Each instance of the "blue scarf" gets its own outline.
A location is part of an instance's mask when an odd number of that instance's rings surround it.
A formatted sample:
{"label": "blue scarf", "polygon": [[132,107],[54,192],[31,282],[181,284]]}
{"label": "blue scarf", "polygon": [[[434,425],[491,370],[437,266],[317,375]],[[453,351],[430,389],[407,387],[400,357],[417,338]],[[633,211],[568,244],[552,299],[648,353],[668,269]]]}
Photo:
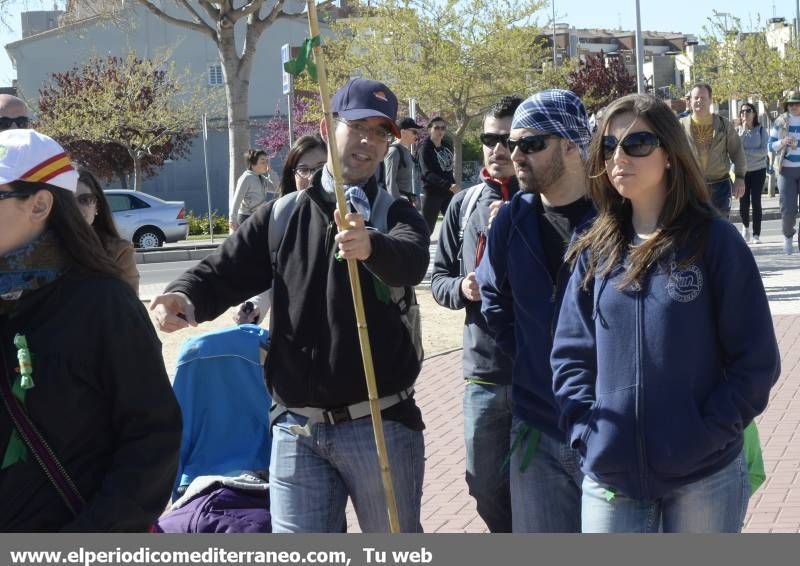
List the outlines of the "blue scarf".
{"label": "blue scarf", "polygon": [[0,314],[4,314],[13,310],[20,298],[56,280],[64,271],[65,263],[61,249],[54,235],[49,232],[45,232],[33,241],[5,255],[0,257]]}

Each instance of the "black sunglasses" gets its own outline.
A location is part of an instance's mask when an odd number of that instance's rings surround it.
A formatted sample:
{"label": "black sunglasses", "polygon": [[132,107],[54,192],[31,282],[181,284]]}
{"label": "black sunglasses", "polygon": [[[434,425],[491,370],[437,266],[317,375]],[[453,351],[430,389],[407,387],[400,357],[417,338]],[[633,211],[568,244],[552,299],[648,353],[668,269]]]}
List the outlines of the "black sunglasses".
{"label": "black sunglasses", "polygon": [[612,159],[616,151],[617,147],[621,147],[626,155],[633,157],[644,157],[652,154],[655,149],[660,146],[660,141],[657,135],[651,132],[642,131],[628,134],[621,142],[615,136],[602,136],[602,144],[603,156],[606,161]]}
{"label": "black sunglasses", "polygon": [[479,137],[482,144],[488,148],[494,148],[499,143],[504,147],[508,148],[509,134],[487,133],[481,133]]}
{"label": "black sunglasses", "polygon": [[547,147],[547,139],[553,137],[558,137],[551,134],[541,134],[539,135],[535,135],[525,136],[516,140],[508,139],[508,145],[509,151],[513,153],[517,147],[523,154],[529,154],[542,151]]}
{"label": "black sunglasses", "polygon": [[24,116],[11,118],[9,117],[0,117],[0,130],[6,130],[10,128],[14,123],[18,128],[23,129],[28,128],[30,122],[29,118]]}
{"label": "black sunglasses", "polygon": [[12,191],[4,192],[0,191],[0,200],[12,198],[18,198],[23,199],[27,198],[31,196],[31,192],[21,191]]}
{"label": "black sunglasses", "polygon": [[753,110],[749,108],[744,108],[740,110],[740,114],[746,113],[747,114],[753,113]]}

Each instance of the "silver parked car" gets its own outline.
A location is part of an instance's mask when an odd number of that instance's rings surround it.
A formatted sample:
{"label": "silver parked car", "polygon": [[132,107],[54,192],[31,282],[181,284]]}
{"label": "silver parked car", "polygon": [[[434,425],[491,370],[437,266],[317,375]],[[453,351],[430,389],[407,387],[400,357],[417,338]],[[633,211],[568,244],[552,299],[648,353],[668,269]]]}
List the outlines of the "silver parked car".
{"label": "silver parked car", "polygon": [[185,217],[185,203],[180,201],[165,201],[145,193],[128,190],[106,190],[105,194],[110,206],[114,220],[122,238],[129,240],[138,248],[149,248],[160,247],[166,242],[174,242],[186,239],[188,232],[188,222]]}

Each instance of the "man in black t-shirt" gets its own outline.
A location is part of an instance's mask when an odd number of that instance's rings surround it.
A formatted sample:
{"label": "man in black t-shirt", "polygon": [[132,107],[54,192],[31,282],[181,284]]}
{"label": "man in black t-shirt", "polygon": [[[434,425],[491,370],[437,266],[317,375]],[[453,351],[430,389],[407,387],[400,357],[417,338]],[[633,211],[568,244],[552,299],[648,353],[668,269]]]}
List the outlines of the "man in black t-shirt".
{"label": "man in black t-shirt", "polygon": [[582,476],[578,448],[559,428],[559,414],[552,391],[552,378],[549,361],[554,323],[569,274],[569,266],[563,263],[564,253],[573,235],[585,229],[594,217],[594,209],[587,197],[587,178],[583,164],[590,139],[589,122],[581,100],[573,92],[553,89],[538,93],[522,103],[515,112],[508,142],[520,190],[493,220],[483,261],[476,271],[482,297],[482,313],[500,348],[513,358],[510,481],[513,532],[580,532]]}

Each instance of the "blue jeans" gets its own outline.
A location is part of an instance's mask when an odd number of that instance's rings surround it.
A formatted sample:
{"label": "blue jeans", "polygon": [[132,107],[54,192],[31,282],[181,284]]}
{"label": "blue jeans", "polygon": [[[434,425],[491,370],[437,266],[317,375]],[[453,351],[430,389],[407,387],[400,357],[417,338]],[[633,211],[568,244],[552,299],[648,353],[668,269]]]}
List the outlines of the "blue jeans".
{"label": "blue jeans", "polygon": [[721,181],[713,183],[707,183],[708,191],[709,189],[713,206],[716,208],[723,218],[728,219],[730,214],[732,193],[732,184],[729,178]]}
{"label": "blue jeans", "polygon": [[[532,435],[527,438],[513,451],[510,462],[510,481],[512,504],[513,533],[541,533],[580,532],[581,520],[581,486],[583,475],[580,469],[580,457],[578,452],[564,443],[545,434],[540,435],[536,448],[527,466],[523,466]],[[513,443],[525,423],[514,416],[511,435]]]}
{"label": "blue jeans", "polygon": [[741,531],[747,508],[750,487],[744,453],[742,452],[733,462],[718,472],[693,483],[676,489],[660,499],[651,501],[635,500],[618,493],[608,500],[605,486],[599,484],[588,476],[584,477],[583,488],[582,530],[587,533],[657,533],[660,527],[664,533],[737,533]]}
{"label": "blue jeans", "polygon": [[470,495],[476,499],[478,513],[492,533],[511,533],[511,505],[508,468],[503,466],[510,448],[510,435],[512,419],[511,410],[511,385],[488,385],[465,382],[463,411],[466,452],[466,479]]}
{"label": "blue jeans", "polygon": [[[273,533],[287,533],[340,532],[344,523],[347,498],[351,498],[362,532],[389,532],[388,516],[371,420],[364,418],[335,425],[313,424],[310,436],[296,436],[288,429],[292,424],[303,425],[308,419],[292,413],[285,413],[276,420],[272,428],[272,446],[270,466],[270,505]],[[424,443],[422,431],[412,431],[401,423],[383,419],[384,433],[397,506],[401,532],[422,532],[420,517],[424,462]]]}

